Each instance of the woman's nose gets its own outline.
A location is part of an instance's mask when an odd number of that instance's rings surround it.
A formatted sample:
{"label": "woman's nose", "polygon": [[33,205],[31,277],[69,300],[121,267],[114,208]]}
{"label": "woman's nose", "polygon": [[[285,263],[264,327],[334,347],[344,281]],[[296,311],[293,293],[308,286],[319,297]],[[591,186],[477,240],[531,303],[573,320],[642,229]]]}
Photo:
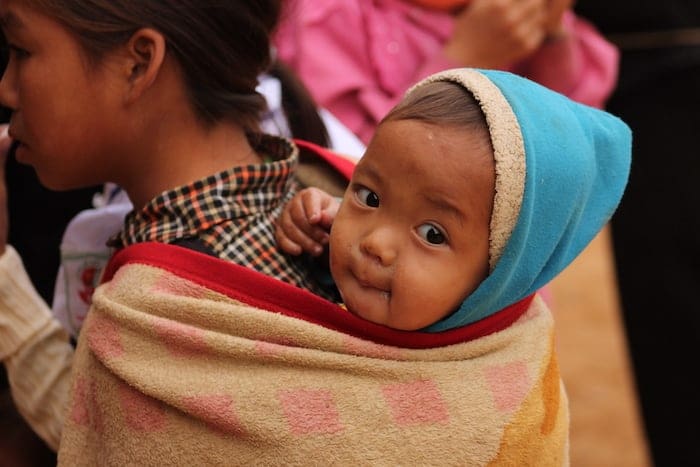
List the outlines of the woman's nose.
{"label": "woman's nose", "polygon": [[15,79],[13,67],[9,66],[5,69],[0,81],[0,105],[8,108],[12,110],[16,110],[18,105],[17,92],[15,84]]}
{"label": "woman's nose", "polygon": [[377,228],[367,233],[363,238],[361,242],[360,248],[362,252],[384,266],[391,266],[396,259],[398,252],[397,240],[389,228]]}

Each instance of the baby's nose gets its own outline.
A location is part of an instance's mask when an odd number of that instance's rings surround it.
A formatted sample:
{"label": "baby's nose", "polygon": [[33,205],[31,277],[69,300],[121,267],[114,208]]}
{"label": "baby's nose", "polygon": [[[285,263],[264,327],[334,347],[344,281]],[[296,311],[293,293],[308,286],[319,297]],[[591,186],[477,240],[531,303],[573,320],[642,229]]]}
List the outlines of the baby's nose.
{"label": "baby's nose", "polygon": [[362,239],[361,246],[361,251],[384,266],[391,266],[396,259],[398,252],[397,240],[388,228],[379,228],[370,232]]}

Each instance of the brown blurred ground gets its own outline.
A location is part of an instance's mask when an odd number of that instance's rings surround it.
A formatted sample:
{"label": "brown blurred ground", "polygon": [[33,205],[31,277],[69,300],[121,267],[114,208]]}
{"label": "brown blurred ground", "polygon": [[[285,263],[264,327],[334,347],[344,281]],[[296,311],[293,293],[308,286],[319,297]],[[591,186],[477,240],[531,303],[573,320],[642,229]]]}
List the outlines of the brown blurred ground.
{"label": "brown blurred ground", "polygon": [[651,464],[641,424],[620,313],[614,273],[614,261],[611,255],[609,231],[607,227],[592,243],[551,285],[552,307],[557,325],[557,338],[561,370],[569,397],[571,416],[571,467],[645,467]]}

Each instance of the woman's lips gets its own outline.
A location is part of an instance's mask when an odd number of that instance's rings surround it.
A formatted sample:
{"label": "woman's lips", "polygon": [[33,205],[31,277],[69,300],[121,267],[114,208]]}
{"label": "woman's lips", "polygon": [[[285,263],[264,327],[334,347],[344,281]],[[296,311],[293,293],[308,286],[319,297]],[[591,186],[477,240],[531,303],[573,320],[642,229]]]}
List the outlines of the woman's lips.
{"label": "woman's lips", "polygon": [[10,126],[7,131],[8,132],[8,136],[15,141],[20,141],[21,143],[21,139],[19,137],[19,136],[14,128],[15,127]]}
{"label": "woman's lips", "polygon": [[8,136],[12,139],[12,143],[10,149],[10,151],[15,151],[21,147],[21,146],[25,146],[24,142],[22,140],[13,129],[11,126],[8,130]]}

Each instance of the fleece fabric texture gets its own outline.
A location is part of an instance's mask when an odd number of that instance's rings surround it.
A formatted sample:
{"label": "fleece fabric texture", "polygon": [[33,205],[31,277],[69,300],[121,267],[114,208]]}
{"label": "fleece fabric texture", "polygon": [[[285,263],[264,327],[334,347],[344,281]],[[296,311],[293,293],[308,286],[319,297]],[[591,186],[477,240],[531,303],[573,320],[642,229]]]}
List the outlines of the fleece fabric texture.
{"label": "fleece fabric texture", "polygon": [[631,132],[628,126],[618,118],[608,113],[573,101],[532,81],[507,72],[466,69],[455,69],[433,75],[417,85],[439,80],[451,81],[462,85],[476,96],[487,118],[496,157],[496,194],[491,226],[492,269],[490,275],[465,301],[456,312],[430,327],[430,332],[457,328],[480,320],[533,293],[548,283],[576,258],[608,221],[618,206],[628,179],[631,159]]}
{"label": "fleece fabric texture", "polygon": [[128,465],[368,465],[559,466],[568,464],[568,409],[555,356],[552,318],[542,299],[530,297],[496,315],[491,329],[477,325],[442,334],[395,331],[367,322],[310,293],[236,265],[168,244],[139,244],[120,251],[104,273],[110,280],[98,288],[80,336],[73,367],[73,388],[59,452],[59,466]]}

